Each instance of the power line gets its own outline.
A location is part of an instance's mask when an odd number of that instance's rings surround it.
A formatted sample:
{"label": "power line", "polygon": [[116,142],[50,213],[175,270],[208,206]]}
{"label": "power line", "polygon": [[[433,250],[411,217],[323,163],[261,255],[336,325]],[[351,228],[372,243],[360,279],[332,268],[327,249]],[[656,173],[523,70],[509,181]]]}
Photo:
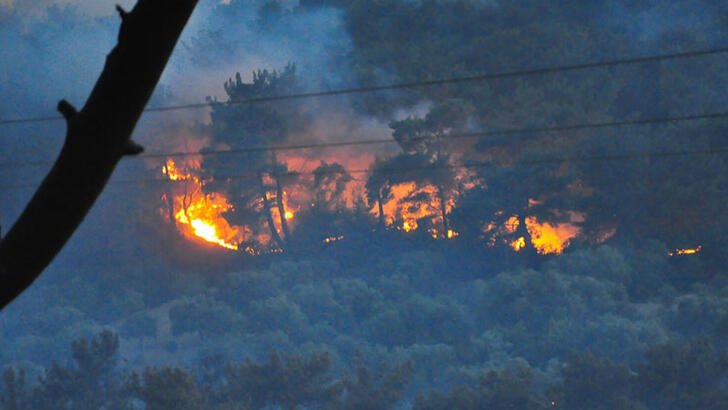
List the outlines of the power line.
{"label": "power line", "polygon": [[[622,161],[647,158],[663,158],[693,156],[708,156],[728,154],[728,147],[721,148],[685,151],[668,151],[642,152],[588,156],[555,157],[521,161],[514,166],[530,166],[553,163],[570,162],[579,162]],[[498,164],[492,161],[484,161],[462,164],[432,164],[419,166],[397,167],[387,167],[379,168],[378,172],[393,173],[408,171],[424,171],[440,169],[474,169],[492,167],[506,168],[506,166]],[[235,180],[256,179],[262,174],[277,177],[311,176],[319,174],[338,174],[343,172],[337,171],[321,171],[293,172],[277,173],[264,170],[252,170],[246,173],[215,177],[216,179],[228,182]],[[174,181],[167,179],[152,178],[148,179],[130,179],[110,180],[107,185],[135,185],[161,183],[173,183],[185,181]],[[21,185],[0,186],[0,190],[17,190],[37,188],[37,184],[25,184]],[[343,169],[346,174],[363,174],[370,173],[371,169]],[[364,179],[355,179],[361,181]]]}
{"label": "power line", "polygon": [[[728,118],[728,111],[678,116],[616,121],[574,124],[561,126],[518,128],[451,134],[443,137],[444,141],[458,139],[511,136],[516,135],[547,133],[631,126],[651,125],[702,120],[711,120]],[[192,156],[208,156],[260,152],[273,151],[271,152],[308,149],[387,144],[396,144],[396,140],[390,138],[317,143],[309,143],[275,146],[244,147],[235,149],[213,150],[198,152],[159,152],[130,157],[130,159],[165,158],[170,158]],[[0,168],[6,167],[44,166],[51,165],[53,161],[29,161],[24,162],[0,163]],[[411,137],[408,142],[426,141],[436,139],[432,136]]]}
{"label": "power line", "polygon": [[[548,133],[580,130],[655,124],[728,118],[728,111],[722,112],[657,118],[590,123],[585,123],[561,126],[547,127],[536,127],[507,129],[451,134],[441,138],[445,141],[455,139],[503,136],[507,136],[523,134]],[[141,158],[172,157],[179,157],[199,155],[205,156],[241,153],[249,153],[265,151],[280,151],[353,146],[387,144],[398,143],[395,139],[378,139],[345,141],[322,143],[308,143],[291,145],[250,147],[222,150],[213,150],[195,153],[189,152],[165,153],[153,153],[139,156]],[[409,137],[408,142],[414,142],[432,140],[437,138],[432,136]]]}
{"label": "power line", "polygon": [[[717,48],[682,52],[594,62],[520,70],[433,80],[417,81],[375,86],[367,86],[324,91],[320,91],[235,100],[230,100],[223,103],[194,103],[146,108],[145,112],[160,112],[206,108],[216,104],[248,104],[288,100],[366,93],[435,86],[530,76],[543,75],[596,68],[614,67],[624,65],[642,64],[669,60],[695,58],[711,55],[727,53],[728,47]],[[7,125],[43,122],[61,120],[62,116],[45,116],[14,119],[0,120],[0,126]]]}

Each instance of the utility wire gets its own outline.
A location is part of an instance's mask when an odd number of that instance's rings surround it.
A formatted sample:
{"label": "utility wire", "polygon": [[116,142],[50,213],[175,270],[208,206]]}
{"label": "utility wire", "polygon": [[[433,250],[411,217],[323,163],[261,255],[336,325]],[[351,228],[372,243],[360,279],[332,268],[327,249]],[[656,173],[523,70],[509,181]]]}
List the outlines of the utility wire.
{"label": "utility wire", "polygon": [[[529,76],[543,75],[596,68],[611,67],[626,65],[641,64],[679,59],[686,59],[718,54],[728,53],[728,47],[722,47],[712,49],[696,50],[684,52],[637,57],[586,63],[519,70],[433,80],[417,81],[375,86],[368,86],[322,91],[234,100],[220,103],[211,102],[163,106],[147,108],[144,112],[160,112],[206,108],[212,105],[248,104],[319,97],[346,95],[405,89],[446,85]],[[33,123],[61,120],[62,116],[46,116],[42,117],[34,117],[0,120],[0,126],[7,125]]]}
{"label": "utility wire", "polygon": [[[500,137],[517,135],[547,133],[632,126],[650,125],[703,120],[711,120],[728,118],[728,111],[690,115],[629,120],[574,124],[561,126],[518,128],[450,134],[440,138],[445,142],[455,139],[479,138],[488,137]],[[396,140],[389,138],[318,143],[309,143],[275,146],[268,146],[248,147],[219,150],[204,150],[200,152],[157,152],[131,157],[129,159],[171,158],[193,156],[208,156],[272,151],[272,152],[322,148],[329,148],[386,144],[397,144]],[[0,168],[11,167],[44,166],[51,165],[53,161],[31,161],[19,162],[0,163]],[[428,136],[419,136],[408,138],[407,142],[414,142],[432,140],[440,137]]]}
{"label": "utility wire", "polygon": [[[567,162],[580,162],[623,161],[647,158],[663,158],[693,156],[708,156],[728,154],[728,147],[686,151],[670,151],[642,152],[588,156],[575,156],[544,158],[517,162],[514,166],[532,166],[544,164]],[[492,161],[484,161],[461,164],[432,164],[419,166],[399,167],[389,167],[377,168],[378,172],[393,174],[406,171],[427,171],[441,169],[475,169],[493,167],[503,168],[508,167]],[[252,170],[246,173],[215,177],[215,180],[229,182],[235,180],[258,179],[261,174],[273,177],[283,177],[306,176],[333,174],[341,174],[341,171],[325,171],[290,172],[278,173],[262,170]],[[109,181],[107,185],[134,185],[160,183],[174,183],[185,182],[189,180],[174,180],[155,178],[148,179],[122,179]],[[17,190],[37,188],[37,184],[24,184],[18,185],[0,186],[0,190]],[[348,174],[363,174],[370,173],[371,169],[345,169],[344,172]],[[361,181],[365,179],[355,179]]]}

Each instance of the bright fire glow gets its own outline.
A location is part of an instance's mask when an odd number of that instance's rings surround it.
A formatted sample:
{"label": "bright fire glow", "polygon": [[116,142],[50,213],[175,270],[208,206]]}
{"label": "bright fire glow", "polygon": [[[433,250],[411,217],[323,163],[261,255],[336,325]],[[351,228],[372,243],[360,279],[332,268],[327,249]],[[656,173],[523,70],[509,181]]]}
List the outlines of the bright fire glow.
{"label": "bright fire glow", "polygon": [[[406,232],[416,231],[424,223],[431,228],[427,229],[433,238],[438,238],[442,237],[453,238],[460,234],[451,229],[443,235],[443,218],[438,187],[431,184],[420,184],[413,182],[406,182],[394,185],[390,188],[391,196],[383,205],[385,220],[387,225]],[[454,206],[454,198],[449,198],[445,205],[445,214],[449,215]],[[378,209],[375,205],[371,211],[373,215],[378,214]]]}
{"label": "bright fire glow", "polygon": [[173,181],[177,181],[191,179],[195,178],[189,173],[184,174],[179,171],[175,162],[169,159],[162,169],[162,173],[167,176],[169,180]]}
{"label": "bright fire glow", "polygon": [[537,217],[533,216],[529,216],[525,218],[527,230],[531,238],[531,242],[539,254],[561,254],[570,243],[571,239],[575,238],[581,232],[580,228],[569,223],[560,223],[553,225],[547,222],[539,223]]}
{"label": "bright fire glow", "polygon": [[525,248],[526,246],[526,242],[524,237],[520,237],[509,244],[514,251],[518,252]]}
{"label": "bright fire glow", "polygon": [[[319,200],[311,187],[311,181],[304,178],[284,182],[283,190],[276,180],[269,177],[261,181],[265,189],[260,193],[267,198],[269,215],[265,215],[263,200],[245,205],[235,202],[235,206],[248,206],[253,214],[264,213],[257,220],[253,217],[243,226],[231,225],[225,218],[226,213],[235,208],[224,192],[212,192],[202,187],[211,181],[199,178],[201,167],[200,159],[188,158],[178,163],[170,158],[162,168],[162,173],[171,182],[165,195],[168,216],[175,221],[178,230],[186,237],[232,250],[241,250],[253,255],[269,252],[283,251],[283,243],[296,226],[306,219],[297,218],[320,204],[331,202],[330,207],[351,210],[365,201],[363,182],[359,180],[348,182],[340,200],[328,196]],[[422,230],[435,240],[457,238],[461,234],[451,227],[449,217],[462,190],[473,188],[474,184],[459,184],[461,192],[453,188],[441,192],[437,184],[409,181],[389,186],[387,198],[382,201],[383,223],[391,229],[407,233]],[[490,247],[501,243],[518,253],[531,245],[540,254],[561,254],[582,231],[578,225],[584,221],[585,215],[565,211],[561,212],[553,211],[556,219],[569,221],[562,223],[541,221],[535,216],[521,216],[502,209],[494,214],[495,220],[483,225],[483,236]],[[310,172],[308,168],[317,166],[315,162],[304,157],[280,157],[290,168]],[[669,255],[689,255],[699,252],[701,247],[676,250]],[[371,217],[379,218],[379,203],[369,204]],[[343,236],[333,236],[322,239],[327,244],[342,240]],[[343,160],[345,168],[366,168],[367,164],[355,167]],[[529,199],[529,207],[540,205],[540,201]],[[334,157],[329,162],[341,161],[342,158]]]}
{"label": "bright fire glow", "polygon": [[668,253],[669,256],[692,255],[699,253],[702,249],[702,245],[699,245],[699,246],[691,248],[685,248],[677,249]]}
{"label": "bright fire glow", "polygon": [[171,195],[172,197],[173,214],[179,230],[186,236],[207,242],[231,250],[237,250],[244,239],[243,228],[230,225],[222,215],[233,208],[224,195],[218,193],[206,194],[202,191],[202,182],[190,172],[199,168],[199,162],[191,161],[185,165],[185,172],[181,171],[176,163],[170,159],[163,168],[162,172],[171,181],[184,182],[183,187],[176,187]]}
{"label": "bright fire glow", "polygon": [[213,194],[200,197],[196,202],[190,205],[185,209],[180,209],[175,215],[175,219],[184,226],[191,228],[191,233],[195,236],[207,242],[212,243],[231,250],[237,250],[243,238],[242,233],[238,227],[231,227],[221,215],[226,211],[232,209],[232,205],[228,203],[226,198]]}

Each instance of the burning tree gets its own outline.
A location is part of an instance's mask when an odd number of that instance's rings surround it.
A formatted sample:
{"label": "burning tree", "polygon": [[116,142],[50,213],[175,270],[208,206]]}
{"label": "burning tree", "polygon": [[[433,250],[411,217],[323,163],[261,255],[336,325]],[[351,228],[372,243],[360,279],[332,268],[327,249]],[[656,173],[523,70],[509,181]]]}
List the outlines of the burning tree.
{"label": "burning tree", "polygon": [[421,221],[428,220],[430,234],[436,238],[442,236],[450,238],[456,235],[449,221],[449,215],[460,192],[459,179],[455,168],[451,163],[452,147],[447,138],[456,130],[464,128],[470,111],[468,105],[460,100],[449,100],[435,106],[424,118],[411,117],[390,123],[395,138],[403,152],[387,160],[378,160],[372,165],[366,187],[370,204],[376,202],[376,211],[380,225],[389,225],[408,232],[418,229]]}
{"label": "burning tree", "polygon": [[[232,224],[248,227],[255,237],[254,241],[265,246],[271,239],[275,248],[284,249],[290,235],[289,220],[293,218],[293,212],[287,208],[285,186],[296,176],[290,174],[286,164],[279,162],[274,152],[266,149],[285,140],[293,127],[302,125],[305,120],[298,104],[290,101],[279,101],[250,104],[237,102],[253,99],[268,98],[293,93],[296,88],[296,65],[289,64],[281,71],[258,70],[253,73],[251,84],[244,82],[240,74],[225,83],[225,90],[229,99],[225,104],[212,101],[211,125],[210,129],[214,146],[243,152],[239,155],[206,156],[201,163],[204,175],[210,182],[204,187],[207,192],[226,192],[232,205],[225,213],[225,218]],[[258,228],[267,225],[270,240]]]}
{"label": "burning tree", "polygon": [[326,212],[336,212],[346,209],[347,203],[343,195],[347,187],[347,184],[353,180],[348,171],[339,163],[327,163],[323,160],[320,165],[314,170],[314,179],[312,185],[312,189],[315,196],[315,209]]}
{"label": "burning tree", "polygon": [[560,254],[573,238],[579,234],[580,230],[576,223],[582,222],[583,216],[573,210],[582,193],[574,169],[569,164],[547,160],[558,155],[559,148],[547,149],[543,147],[513,144],[507,147],[489,148],[488,155],[493,163],[478,168],[478,176],[482,183],[464,195],[454,217],[466,228],[469,237],[483,237],[489,246],[504,245],[519,252],[525,249],[543,254]]}

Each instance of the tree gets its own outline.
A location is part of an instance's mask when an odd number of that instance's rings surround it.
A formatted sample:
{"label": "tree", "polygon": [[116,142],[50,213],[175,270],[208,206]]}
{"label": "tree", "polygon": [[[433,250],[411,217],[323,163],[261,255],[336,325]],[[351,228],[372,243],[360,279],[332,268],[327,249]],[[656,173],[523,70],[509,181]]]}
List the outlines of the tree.
{"label": "tree", "polygon": [[46,372],[33,392],[33,408],[46,409],[68,408],[79,409],[120,408],[126,399],[121,390],[121,385],[114,371],[116,366],[119,343],[119,336],[109,331],[104,331],[90,340],[84,339],[78,339],[72,343],[72,349],[75,366],[70,368],[54,364]]}
{"label": "tree", "polygon": [[231,332],[240,327],[242,320],[239,314],[226,304],[215,299],[209,296],[202,296],[191,299],[185,300],[169,309],[169,316],[172,326],[172,334],[179,335],[186,333],[196,333],[202,338],[209,336],[216,336]]}
{"label": "tree", "polygon": [[28,394],[27,389],[24,369],[16,370],[12,368],[7,368],[3,374],[3,383],[2,396],[0,396],[0,403],[5,410],[21,410],[30,409],[30,398]]}
{"label": "tree", "polygon": [[149,368],[145,370],[140,378],[138,374],[133,372],[128,383],[129,389],[146,404],[146,410],[165,410],[169,409],[192,410],[203,410],[208,408],[204,395],[191,375],[183,369],[165,367],[160,369]]}
{"label": "tree", "polygon": [[241,404],[252,409],[266,408],[270,406],[278,406],[286,410],[292,410],[302,406],[318,408],[323,408],[336,397],[340,389],[339,384],[334,381],[331,375],[331,364],[329,356],[324,353],[312,355],[308,358],[293,355],[283,356],[276,352],[271,352],[267,363],[257,364],[248,359],[239,365],[231,365],[226,368],[225,372],[227,383],[223,388],[222,395],[229,402]]}
{"label": "tree", "polygon": [[527,368],[513,370],[504,370],[500,372],[492,371],[483,376],[477,388],[459,387],[447,393],[434,393],[427,397],[419,396],[414,405],[413,410],[442,410],[449,409],[458,410],[503,409],[545,410],[550,407],[545,400],[532,392],[532,382],[533,376],[531,370]]}
{"label": "tree", "polygon": [[372,371],[365,363],[363,357],[359,354],[355,354],[354,373],[346,376],[343,381],[344,394],[340,402],[331,408],[349,410],[368,410],[391,409],[396,408],[411,380],[413,371],[413,366],[411,362],[397,363],[391,365],[381,364],[376,371]]}
{"label": "tree", "polygon": [[55,164],[15,224],[0,242],[0,307],[4,307],[32,283],[51,262],[83,220],[104,187],[119,161],[125,156],[142,153],[142,148],[130,140],[130,136],[165,67],[180,34],[196,5],[198,0],[140,0],[130,13],[118,8],[122,20],[118,44],[109,55],[102,73],[84,107],[79,111],[63,99],[57,107],[66,120],[68,129],[64,146]]}
{"label": "tree", "polygon": [[624,409],[636,408],[630,397],[632,392],[631,386],[634,382],[634,377],[626,365],[615,363],[608,359],[595,356],[589,352],[581,354],[573,354],[566,365],[562,370],[563,384],[562,391],[563,399],[553,401],[567,409],[582,409],[587,408],[596,410],[601,409],[605,410],[617,408]]}
{"label": "tree", "polygon": [[377,204],[378,223],[381,231],[386,227],[386,217],[384,213],[384,204],[390,200],[392,194],[391,189],[390,174],[387,169],[387,165],[388,161],[379,157],[370,165],[369,174],[365,185],[367,200],[371,207],[373,203]]}
{"label": "tree", "polygon": [[313,171],[314,177],[312,188],[315,194],[315,199],[316,209],[321,212],[328,213],[340,211],[346,208],[346,200],[343,196],[347,184],[354,179],[344,167],[344,166],[338,163],[327,163],[323,160],[320,165]]}
{"label": "tree", "polygon": [[637,378],[636,395],[651,407],[669,410],[696,410],[700,409],[717,410],[725,407],[728,402],[728,389],[722,384],[728,372],[728,356],[723,352],[717,351],[706,339],[698,339],[688,343],[669,342],[654,346],[646,352],[646,362],[637,368]]}
{"label": "tree", "polygon": [[376,201],[380,226],[390,222],[407,222],[406,230],[414,229],[413,223],[406,221],[385,221],[384,204],[392,199],[392,188],[399,184],[414,183],[416,188],[405,197],[397,199],[397,209],[415,215],[420,219],[430,218],[442,226],[429,226],[444,235],[451,235],[449,215],[453,203],[459,192],[458,179],[451,158],[448,136],[455,131],[464,129],[470,112],[470,107],[461,100],[447,100],[433,107],[424,118],[411,117],[390,123],[394,138],[402,149],[402,153],[386,160],[379,159],[371,166],[366,188],[370,205]]}
{"label": "tree", "polygon": [[[276,100],[276,97],[293,93],[297,88],[296,66],[290,63],[282,71],[254,70],[251,84],[244,82],[239,72],[224,84],[228,99],[227,103],[212,102],[211,131],[214,142],[233,150],[240,149],[247,150],[244,155],[208,156],[203,159],[202,167],[212,180],[206,187],[213,190],[222,189],[228,192],[235,208],[225,216],[232,224],[258,226],[261,215],[277,247],[283,249],[289,233],[286,218],[283,183],[290,177],[286,165],[279,162],[274,152],[263,149],[278,144],[286,139],[293,127],[305,123],[305,118],[297,102]],[[242,172],[247,173],[246,178],[232,180],[230,174]],[[269,100],[253,104],[237,104],[242,100]],[[278,216],[278,221],[274,220],[273,209]],[[255,204],[262,203],[262,207]]]}
{"label": "tree", "polygon": [[[450,230],[448,204],[457,193],[457,187],[456,174],[451,162],[451,154],[449,150],[448,137],[451,133],[464,129],[472,109],[468,104],[461,100],[445,100],[434,106],[424,118],[410,118],[390,123],[393,133],[393,137],[404,151],[403,155],[407,157],[410,164],[406,167],[413,170],[405,173],[408,180],[434,185],[437,190],[432,202],[437,202],[439,206],[440,217],[442,221],[442,232],[447,235]],[[396,173],[403,173],[397,169]]]}

